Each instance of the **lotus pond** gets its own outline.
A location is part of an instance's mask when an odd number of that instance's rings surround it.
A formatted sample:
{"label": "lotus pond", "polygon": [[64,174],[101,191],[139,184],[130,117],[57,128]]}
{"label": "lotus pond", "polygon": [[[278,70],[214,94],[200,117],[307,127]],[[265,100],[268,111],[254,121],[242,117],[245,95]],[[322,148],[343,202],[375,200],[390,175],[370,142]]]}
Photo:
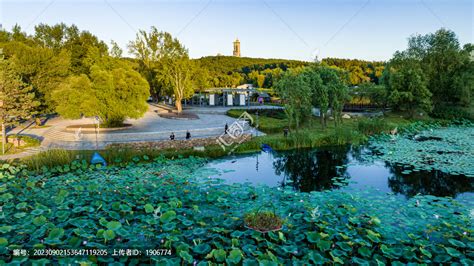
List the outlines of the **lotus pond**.
{"label": "lotus pond", "polygon": [[232,156],[210,162],[207,167],[219,170],[210,177],[223,179],[227,184],[238,183],[248,183],[252,185],[265,185],[279,188],[290,187],[297,191],[305,192],[331,190],[340,190],[348,192],[363,190],[371,190],[398,195],[403,198],[408,198],[418,195],[430,195],[444,197],[452,197],[462,201],[474,199],[474,179],[461,174],[451,174],[442,172],[438,170],[407,170],[410,166],[389,163],[377,158],[366,159],[371,153],[368,149],[347,146],[318,149],[307,149],[268,153],[262,152],[244,155]]}
{"label": "lotus pond", "polygon": [[[334,264],[338,263],[374,265],[430,264],[436,263],[474,265],[474,208],[471,194],[461,185],[446,197],[439,197],[407,187],[406,182],[401,185],[404,197],[386,191],[378,187],[357,188],[351,181],[359,181],[351,173],[355,158],[365,154],[341,146],[342,153],[331,151],[309,151],[302,156],[313,158],[314,162],[307,167],[330,178],[320,183],[311,183],[293,173],[309,163],[299,157],[288,159],[292,153],[275,155],[270,166],[263,165],[263,155],[259,157],[259,170],[268,167],[288,175],[276,174],[285,185],[264,184],[260,185],[250,182],[231,182],[213,177],[226,173],[211,166],[225,162],[230,158],[211,163],[201,158],[182,158],[171,160],[163,158],[136,158],[135,162],[107,167],[90,166],[84,161],[76,161],[69,165],[44,170],[40,173],[30,173],[24,168],[4,164],[0,173],[0,264],[110,264],[114,265],[135,264],[180,265],[186,264],[209,265],[282,265]],[[172,254],[164,256],[80,256],[12,256],[14,249],[49,249],[108,249],[137,249],[143,252],[148,249],[171,249]],[[264,233],[249,229],[244,223],[245,214],[257,210],[273,211],[285,222],[280,230]],[[448,187],[462,173],[458,171],[451,178],[444,187]],[[336,161],[330,164],[317,163],[331,159]],[[406,170],[404,165],[396,165],[400,171]],[[279,165],[275,160],[283,160]]]}

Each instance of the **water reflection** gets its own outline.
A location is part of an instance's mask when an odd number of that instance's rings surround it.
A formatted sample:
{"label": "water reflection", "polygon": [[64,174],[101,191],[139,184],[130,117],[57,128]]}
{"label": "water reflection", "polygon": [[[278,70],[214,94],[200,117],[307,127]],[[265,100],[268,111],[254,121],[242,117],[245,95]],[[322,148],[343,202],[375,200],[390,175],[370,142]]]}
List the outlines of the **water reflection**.
{"label": "water reflection", "polygon": [[347,167],[349,146],[322,150],[296,150],[276,155],[273,165],[277,176],[285,176],[280,185],[287,185],[287,179],[291,180],[290,184],[296,189],[303,192],[318,191],[337,188],[339,186],[334,184],[334,177],[348,177],[346,172]]}
{"label": "water reflection", "polygon": [[408,174],[403,174],[404,168],[400,166],[388,166],[392,174],[388,179],[388,185],[394,193],[401,194],[410,197],[417,194],[455,197],[459,194],[474,191],[474,186],[473,181],[469,180],[469,178],[463,175],[451,175],[438,171],[432,171],[430,172],[426,171],[412,172]]}
{"label": "water reflection", "polygon": [[[292,186],[295,190],[307,192],[341,188],[345,190],[374,188],[383,192],[390,192],[410,197],[418,194],[455,197],[460,196],[472,197],[474,190],[474,181],[465,176],[453,176],[437,172],[420,171],[407,174],[401,174],[406,169],[400,166],[392,166],[381,161],[369,162],[363,162],[360,155],[363,150],[359,149],[355,150],[348,147],[334,147],[336,148],[296,150],[286,152],[270,154],[261,153],[243,156],[234,157],[211,162],[208,166],[223,170],[219,177],[225,179],[227,183],[241,182],[250,182],[254,184],[263,184],[271,186]],[[341,178],[352,181],[341,187],[340,181],[334,178]]]}

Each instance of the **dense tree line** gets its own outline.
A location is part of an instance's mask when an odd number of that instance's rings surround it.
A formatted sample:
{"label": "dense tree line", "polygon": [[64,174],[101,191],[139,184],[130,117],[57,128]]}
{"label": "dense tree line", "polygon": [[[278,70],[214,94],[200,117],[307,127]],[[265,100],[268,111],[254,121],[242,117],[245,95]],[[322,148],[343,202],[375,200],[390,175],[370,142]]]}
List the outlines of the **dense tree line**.
{"label": "dense tree line", "polygon": [[[261,88],[273,88],[277,80],[281,77],[282,73],[290,69],[305,67],[311,65],[312,62],[294,60],[274,59],[251,58],[227,56],[209,56],[196,59],[207,72],[209,80],[209,85],[216,87],[229,87],[236,86],[243,83],[250,83]],[[378,84],[384,68],[384,62],[375,62],[352,59],[325,58],[321,62],[323,65],[333,67],[349,73],[349,85],[357,85],[366,82],[372,82]]]}
{"label": "dense tree line", "polygon": [[[397,51],[388,63],[345,59],[327,58],[319,62],[308,62],[293,60],[252,58],[225,56],[211,56],[198,59],[190,59],[186,48],[170,34],[153,27],[148,31],[140,30],[135,39],[129,42],[128,49],[133,58],[124,58],[122,49],[113,41],[109,47],[92,33],[62,23],[54,25],[39,24],[32,35],[25,34],[19,26],[14,26],[11,31],[0,30],[0,48],[2,52],[2,99],[8,98],[6,88],[12,91],[10,103],[4,100],[4,106],[17,106],[19,102],[25,102],[24,111],[15,113],[11,110],[10,115],[4,112],[2,122],[13,124],[12,118],[27,118],[35,114],[57,112],[65,117],[99,116],[107,125],[118,126],[127,118],[139,118],[147,109],[145,101],[150,94],[157,100],[164,96],[173,97],[179,112],[182,108],[181,101],[192,96],[196,90],[214,87],[234,87],[244,83],[252,83],[259,88],[274,88],[287,103],[289,119],[296,124],[303,120],[312,106],[320,108],[323,112],[324,125],[326,110],[331,110],[337,123],[348,92],[357,97],[369,98],[370,102],[382,106],[389,106],[399,111],[406,111],[413,115],[419,110],[436,114],[447,108],[456,107],[472,109],[474,81],[474,64],[472,57],[474,47],[471,43],[461,47],[454,32],[443,29],[431,34],[410,37],[406,51]],[[457,110],[450,113],[458,114]]]}
{"label": "dense tree line", "polygon": [[379,80],[382,75],[385,66],[385,62],[379,61],[367,61],[355,59],[346,59],[330,58],[326,58],[321,60],[321,64],[326,65],[332,67],[336,67],[347,72],[349,76],[349,85],[358,85],[365,82],[371,82],[379,85]]}
{"label": "dense tree line", "polygon": [[291,68],[306,66],[311,63],[307,62],[294,60],[276,59],[250,58],[246,57],[220,56],[208,56],[197,59],[195,59],[205,71],[207,82],[208,85],[212,87],[234,87],[245,83],[249,83],[261,88],[272,88],[276,79],[280,77],[283,72]]}
{"label": "dense tree line", "polygon": [[[89,32],[79,30],[75,25],[69,26],[61,23],[51,26],[44,24],[36,25],[34,35],[26,35],[19,26],[14,26],[11,32],[4,30],[0,31],[0,46],[5,62],[4,72],[8,71],[9,75],[4,75],[4,79],[19,79],[16,83],[12,80],[1,80],[7,84],[17,84],[17,91],[24,91],[23,95],[18,93],[15,101],[19,102],[26,95],[32,95],[36,103],[34,108],[26,108],[29,112],[16,113],[11,110],[10,115],[15,120],[29,118],[28,114],[57,112],[65,117],[72,118],[78,118],[83,115],[92,116],[99,116],[105,124],[112,126],[120,125],[126,117],[140,117],[147,110],[146,100],[149,94],[149,88],[148,84],[138,71],[138,66],[129,60],[125,60],[112,56],[118,53],[116,45],[111,46],[116,49],[109,52],[108,47],[105,43]],[[27,91],[20,88],[24,86],[31,89]]]}
{"label": "dense tree line", "polygon": [[445,29],[441,29],[434,33],[423,35],[416,35],[409,38],[407,50],[397,51],[389,62],[382,76],[382,84],[386,87],[388,103],[396,110],[406,111],[413,115],[418,111],[433,112],[441,115],[448,110],[460,109],[454,112],[461,116],[460,110],[465,107],[472,115],[474,86],[474,62],[472,58],[474,47],[471,43],[461,47],[454,32]]}

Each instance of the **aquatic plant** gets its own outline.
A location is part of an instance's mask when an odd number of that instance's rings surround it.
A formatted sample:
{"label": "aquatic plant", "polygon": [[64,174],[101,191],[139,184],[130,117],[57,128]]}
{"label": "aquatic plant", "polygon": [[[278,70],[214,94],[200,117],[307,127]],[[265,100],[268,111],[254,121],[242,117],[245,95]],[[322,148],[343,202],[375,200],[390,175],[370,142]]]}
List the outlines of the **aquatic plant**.
{"label": "aquatic plant", "polygon": [[369,147],[375,151],[374,155],[365,156],[369,159],[377,158],[386,161],[391,164],[402,166],[406,169],[402,174],[407,174],[413,171],[425,170],[429,171],[436,170],[453,175],[464,175],[468,177],[474,177],[474,126],[470,125],[443,127],[439,125],[431,125],[415,124],[405,130],[401,135],[384,135],[374,138],[370,142]]}
{"label": "aquatic plant", "polygon": [[266,210],[258,210],[244,214],[244,220],[246,227],[250,228],[259,232],[268,232],[282,229],[283,221],[274,211]]}
{"label": "aquatic plant", "polygon": [[392,130],[394,126],[389,123],[384,119],[378,118],[370,118],[366,119],[363,119],[359,121],[358,122],[358,131],[364,134],[369,135],[379,134],[384,132],[388,132],[391,128]]}
{"label": "aquatic plant", "polygon": [[[202,167],[206,160],[195,158],[168,160],[162,156],[152,160],[148,158],[137,158],[136,162],[116,164],[107,168],[87,165],[86,161],[77,161],[71,164],[44,169],[41,173],[32,173],[21,167],[2,165],[0,185],[2,211],[0,215],[0,262],[43,264],[115,263],[132,264],[141,263],[167,265],[220,263],[250,265],[306,264],[331,263],[365,264],[369,262],[383,264],[430,263],[460,263],[472,265],[474,258],[472,215],[474,207],[472,203],[430,196],[416,196],[407,201],[391,195],[387,195],[368,190],[348,193],[342,191],[297,193],[291,189],[281,189],[241,184],[226,185],[220,180],[208,177],[217,174],[215,170]],[[102,256],[51,257],[41,256],[12,256],[12,250],[17,248],[31,250],[32,248],[83,249],[119,249],[134,248],[142,250],[161,248],[171,249],[173,254],[165,256],[136,256],[124,257]],[[280,231],[263,234],[245,227],[244,214],[268,202],[275,202],[275,213],[285,220],[285,225]]]}

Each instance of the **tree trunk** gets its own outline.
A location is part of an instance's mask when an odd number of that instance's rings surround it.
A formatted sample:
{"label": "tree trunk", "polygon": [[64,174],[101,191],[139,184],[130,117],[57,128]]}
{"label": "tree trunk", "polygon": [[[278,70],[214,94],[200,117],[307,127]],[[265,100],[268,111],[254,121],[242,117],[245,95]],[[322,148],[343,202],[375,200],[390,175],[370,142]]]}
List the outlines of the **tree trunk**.
{"label": "tree trunk", "polygon": [[2,154],[5,154],[6,136],[6,130],[5,125],[6,124],[2,123]]}
{"label": "tree trunk", "polygon": [[325,120],[324,115],[320,110],[320,115],[321,125],[324,130],[326,126],[325,124]]}
{"label": "tree trunk", "polygon": [[175,106],[177,109],[178,114],[180,114],[182,111],[182,106],[181,99],[176,99]]}

